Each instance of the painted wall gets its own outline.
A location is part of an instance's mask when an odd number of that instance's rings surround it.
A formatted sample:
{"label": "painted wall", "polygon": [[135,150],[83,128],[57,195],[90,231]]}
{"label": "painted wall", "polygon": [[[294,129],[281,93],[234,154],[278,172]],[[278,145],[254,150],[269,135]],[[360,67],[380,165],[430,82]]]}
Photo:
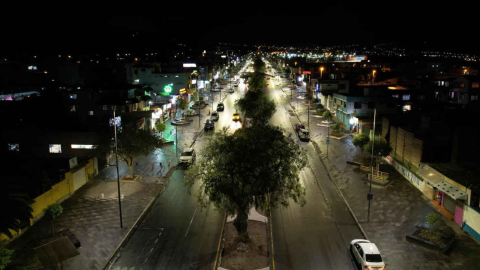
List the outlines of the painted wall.
{"label": "painted wall", "polygon": [[387,155],[386,159],[394,168],[408,180],[418,189],[423,192],[424,186],[424,182],[423,180],[419,178],[407,169],[400,164],[395,161],[394,159]]}
{"label": "painted wall", "polygon": [[[67,199],[77,190],[82,187],[80,186],[74,188],[73,173],[71,172],[66,172],[64,180],[52,186],[50,190],[35,198],[34,203],[30,205],[33,210],[32,214],[33,218],[30,221],[30,227],[45,215],[45,211],[48,206],[55,203],[61,203]],[[77,172],[83,172],[81,173],[85,178],[84,183],[85,183],[93,179],[93,177],[99,173],[94,168],[98,168],[97,159],[92,157],[84,167],[80,168]],[[0,234],[0,241],[6,240],[7,241],[12,240],[9,237],[3,234]],[[18,233],[11,230],[13,236],[16,238],[24,232],[20,230]]]}
{"label": "painted wall", "polygon": [[480,212],[474,209],[467,205],[464,205],[463,218],[463,229],[467,232],[475,239],[480,242]]}

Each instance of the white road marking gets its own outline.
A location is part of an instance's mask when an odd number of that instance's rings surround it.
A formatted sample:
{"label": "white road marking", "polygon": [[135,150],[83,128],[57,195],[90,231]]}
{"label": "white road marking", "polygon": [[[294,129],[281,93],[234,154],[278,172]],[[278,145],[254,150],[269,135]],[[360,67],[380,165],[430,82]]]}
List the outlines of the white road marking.
{"label": "white road marking", "polygon": [[154,248],[150,248],[152,249],[148,252],[151,253],[152,252]]}
{"label": "white road marking", "polygon": [[158,237],[155,241],[155,245],[157,243],[158,239]]}
{"label": "white road marking", "polygon": [[187,229],[185,236],[186,237],[188,233],[190,227],[192,223],[197,210],[196,208],[195,211],[193,215],[190,223]]}

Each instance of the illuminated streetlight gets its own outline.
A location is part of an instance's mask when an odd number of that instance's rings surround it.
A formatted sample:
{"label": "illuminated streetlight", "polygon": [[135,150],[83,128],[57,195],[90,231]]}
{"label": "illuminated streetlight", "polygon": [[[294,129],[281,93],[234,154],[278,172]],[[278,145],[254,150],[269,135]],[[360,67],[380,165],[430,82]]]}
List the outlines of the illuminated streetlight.
{"label": "illuminated streetlight", "polygon": [[375,76],[376,70],[373,70],[372,74],[373,72],[372,79],[372,84],[373,86]]}
{"label": "illuminated streetlight", "polygon": [[464,76],[467,72],[467,69],[464,69]]}
{"label": "illuminated streetlight", "polygon": [[321,74],[321,79],[323,79],[323,72],[324,68],[322,67],[320,68]]}

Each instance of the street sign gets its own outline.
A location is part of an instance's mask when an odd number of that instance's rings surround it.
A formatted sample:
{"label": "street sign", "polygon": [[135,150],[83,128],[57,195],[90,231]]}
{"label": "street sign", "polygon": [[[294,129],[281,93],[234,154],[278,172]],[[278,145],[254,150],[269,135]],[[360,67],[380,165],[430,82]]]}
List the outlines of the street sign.
{"label": "street sign", "polygon": [[329,143],[330,145],[330,140],[328,138],[326,141],[327,146]]}

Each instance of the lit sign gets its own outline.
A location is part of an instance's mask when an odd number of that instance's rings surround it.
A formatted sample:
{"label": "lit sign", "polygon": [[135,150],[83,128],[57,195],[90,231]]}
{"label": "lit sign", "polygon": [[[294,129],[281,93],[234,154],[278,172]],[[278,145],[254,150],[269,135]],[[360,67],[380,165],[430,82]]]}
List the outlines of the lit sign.
{"label": "lit sign", "polygon": [[186,94],[186,90],[187,89],[183,88],[179,90],[180,95],[185,94]]}
{"label": "lit sign", "polygon": [[184,68],[189,67],[197,67],[195,63],[184,63],[183,66]]}
{"label": "lit sign", "polygon": [[196,84],[196,80],[194,79],[192,79],[191,84]]}
{"label": "lit sign", "polygon": [[172,86],[170,85],[165,85],[164,88],[164,92],[169,93],[173,92],[172,91]]}
{"label": "lit sign", "polygon": [[363,60],[367,60],[367,57],[364,55],[358,55],[356,56],[349,56],[347,60],[347,62],[361,62]]}
{"label": "lit sign", "polygon": [[311,72],[309,71],[303,71],[302,74],[311,74]]}
{"label": "lit sign", "polygon": [[222,55],[221,58],[226,58],[226,55]]}

